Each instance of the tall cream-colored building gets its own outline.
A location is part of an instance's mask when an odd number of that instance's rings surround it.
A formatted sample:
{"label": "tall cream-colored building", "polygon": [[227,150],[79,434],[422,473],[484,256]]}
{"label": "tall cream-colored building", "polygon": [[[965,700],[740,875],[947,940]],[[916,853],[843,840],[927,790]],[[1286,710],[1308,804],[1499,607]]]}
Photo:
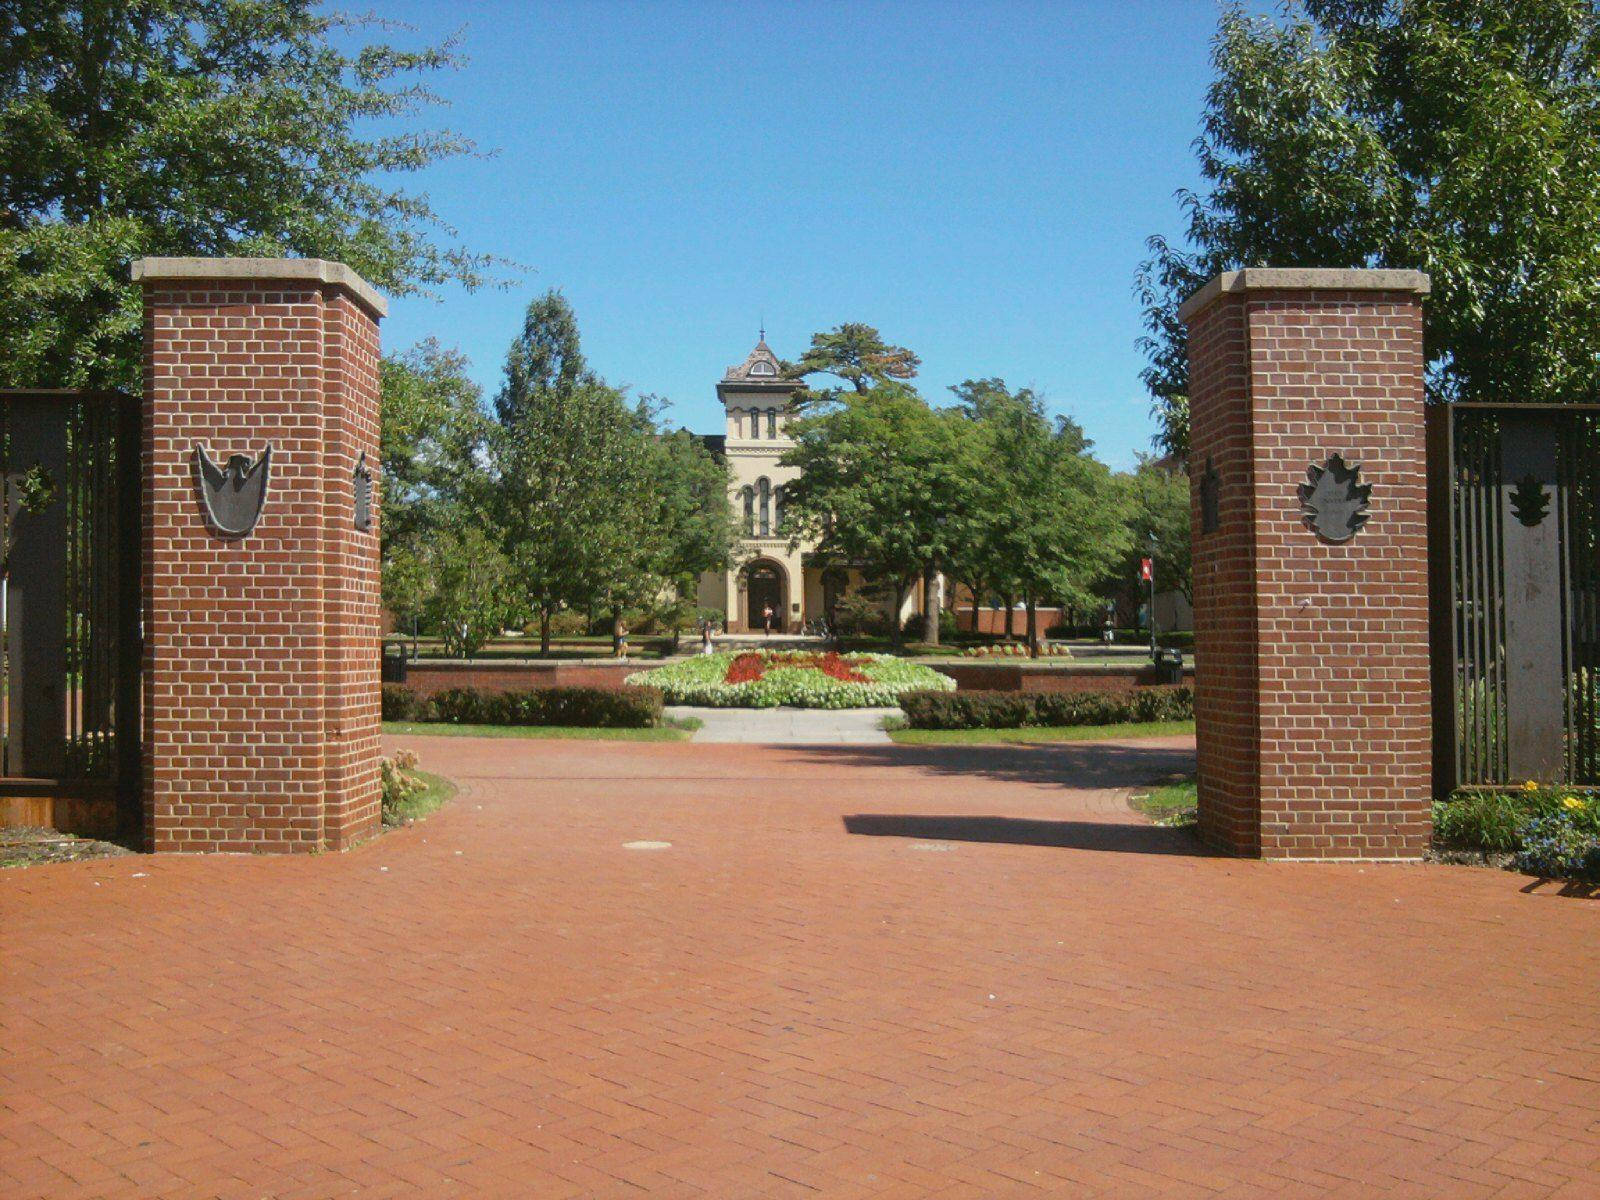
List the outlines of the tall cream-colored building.
{"label": "tall cream-colored building", "polygon": [[[781,376],[779,360],[762,338],[741,364],[729,368],[716,388],[725,412],[724,434],[704,438],[713,451],[724,456],[731,473],[731,501],[743,532],[731,571],[701,575],[698,591],[699,606],[723,611],[729,632],[762,630],[765,610],[772,609],[774,631],[797,632],[807,622],[823,617],[829,608],[828,592],[842,593],[863,586],[861,572],[836,566],[826,570],[814,560],[814,545],[802,541],[791,550],[784,528],[784,493],[799,471],[779,464],[780,455],[794,444],[787,434],[793,396],[803,384]],[[901,620],[919,609],[914,595],[908,597]]]}

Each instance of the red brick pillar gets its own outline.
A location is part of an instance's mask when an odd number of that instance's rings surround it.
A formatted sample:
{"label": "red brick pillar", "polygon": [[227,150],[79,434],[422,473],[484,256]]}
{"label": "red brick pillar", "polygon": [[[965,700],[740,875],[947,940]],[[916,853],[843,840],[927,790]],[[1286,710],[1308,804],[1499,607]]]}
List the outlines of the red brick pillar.
{"label": "red brick pillar", "polygon": [[[378,320],[386,313],[385,299],[344,265],[314,259],[139,259],[132,272],[144,289],[144,750],[146,839],[151,849],[291,852],[344,847],[376,830],[378,818],[379,580],[376,484],[367,523],[358,520],[358,468],[378,465]],[[241,533],[226,527],[243,522],[258,475],[236,489],[230,479],[209,510],[197,447],[221,468],[236,454],[257,462],[270,445],[265,495],[253,528]]]}
{"label": "red brick pillar", "polygon": [[1188,327],[1200,832],[1208,842],[1231,853],[1277,858],[1416,858],[1428,843],[1431,757],[1426,499],[1421,300],[1428,277],[1413,271],[1248,269],[1215,277],[1180,308]]}

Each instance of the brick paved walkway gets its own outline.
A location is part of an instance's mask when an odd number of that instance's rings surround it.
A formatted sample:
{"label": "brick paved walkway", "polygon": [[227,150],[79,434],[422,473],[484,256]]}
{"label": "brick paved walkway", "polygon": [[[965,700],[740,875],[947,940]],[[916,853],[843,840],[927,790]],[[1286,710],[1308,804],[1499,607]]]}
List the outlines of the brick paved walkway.
{"label": "brick paved walkway", "polygon": [[[1183,835],[1140,824],[1110,789],[1186,760],[1182,745],[1021,747],[987,751],[910,747],[785,748],[411,739],[428,765],[462,779],[463,796],[425,824],[347,854],[300,859],[139,857],[0,873],[0,1197],[455,1197],[1564,1196],[1600,1196],[1600,904],[1523,891],[1524,879],[1484,869],[1267,865],[1196,856]],[[670,841],[667,850],[625,850],[628,841]]]}

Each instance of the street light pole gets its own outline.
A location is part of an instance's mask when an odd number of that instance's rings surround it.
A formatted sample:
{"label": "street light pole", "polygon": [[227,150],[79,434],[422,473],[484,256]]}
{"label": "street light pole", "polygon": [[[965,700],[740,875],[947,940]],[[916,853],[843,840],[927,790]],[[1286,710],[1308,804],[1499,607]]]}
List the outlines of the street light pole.
{"label": "street light pole", "polygon": [[1152,660],[1156,658],[1158,653],[1156,615],[1155,602],[1156,594],[1154,574],[1156,539],[1153,531],[1150,536],[1150,554],[1146,561],[1148,565],[1150,648]]}

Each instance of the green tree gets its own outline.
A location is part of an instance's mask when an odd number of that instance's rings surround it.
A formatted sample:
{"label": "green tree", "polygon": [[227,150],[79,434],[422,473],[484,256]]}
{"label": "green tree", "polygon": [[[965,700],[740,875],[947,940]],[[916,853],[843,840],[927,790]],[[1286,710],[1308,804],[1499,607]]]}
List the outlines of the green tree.
{"label": "green tree", "polygon": [[429,605],[434,593],[434,568],[427,553],[421,552],[411,543],[402,543],[393,547],[384,557],[381,575],[382,606],[394,617],[399,629],[409,632],[417,632],[421,622],[428,614]]}
{"label": "green tree", "polygon": [[1132,473],[1122,477],[1127,489],[1126,508],[1131,549],[1124,578],[1136,577],[1136,559],[1153,556],[1157,592],[1176,591],[1192,601],[1190,482],[1187,474],[1170,460],[1143,457]]}
{"label": "green tree", "polygon": [[[911,586],[920,576],[931,600],[931,581],[955,558],[967,535],[981,468],[970,456],[970,443],[957,413],[933,410],[908,386],[885,382],[862,392],[840,392],[825,408],[794,421],[789,428],[795,444],[779,461],[801,469],[801,478],[789,486],[787,516],[793,541],[815,539],[820,555],[857,566],[885,580],[894,591],[893,638],[900,641],[899,611]],[[936,644],[939,637],[937,606],[927,603],[924,615],[924,640]]]}
{"label": "green tree", "polygon": [[[861,323],[844,323],[832,330],[814,334],[810,346],[796,363],[784,363],[784,374],[792,378],[803,378],[816,374],[832,375],[845,381],[860,395],[877,385],[898,381],[903,382],[915,377],[920,366],[920,358],[910,349],[885,343],[876,327]],[[815,398],[819,393],[811,392],[806,399]]]}
{"label": "green tree", "polygon": [[430,626],[440,632],[448,654],[470,657],[504,627],[510,609],[509,566],[495,538],[476,523],[466,523],[460,528],[443,531],[430,543],[426,556],[433,582],[425,607]]}
{"label": "green tree", "polygon": [[564,607],[621,614],[626,609],[674,607],[699,570],[716,570],[727,563],[733,537],[726,468],[687,434],[658,432],[659,404],[647,398],[633,404],[585,368],[575,316],[564,299],[552,291],[532,302],[521,334],[508,353],[505,381],[495,402],[499,419],[490,441],[490,464],[495,478],[494,509],[519,592],[540,622],[542,652],[549,652],[551,618]]}
{"label": "green tree", "polygon": [[456,519],[461,505],[481,502],[482,480],[480,456],[488,431],[479,388],[467,377],[467,359],[430,338],[400,355],[386,357],[381,364],[382,538],[386,560],[394,546],[415,546]]}
{"label": "green tree", "polygon": [[422,198],[395,187],[393,177],[472,150],[472,143],[454,133],[418,130],[408,121],[435,99],[419,80],[459,62],[451,43],[411,51],[378,42],[349,51],[342,48],[365,22],[329,14],[311,0],[35,0],[0,6],[0,382],[7,386],[138,386],[141,306],[126,265],[138,255],[292,255],[341,259],[381,289],[400,295],[449,281],[478,285],[495,266],[489,259],[434,240],[453,237]]}
{"label": "green tree", "polygon": [[1145,376],[1168,449],[1183,453],[1187,444],[1187,361],[1177,304],[1214,273],[1243,266],[1419,268],[1433,279],[1424,328],[1429,398],[1560,402],[1594,398],[1600,378],[1600,136],[1600,21],[1593,0],[1299,0],[1278,20],[1252,16],[1236,5],[1224,12],[1212,52],[1216,71],[1196,148],[1205,190],[1178,193],[1187,228],[1183,247],[1155,237],[1138,279],[1148,332]]}
{"label": "green tree", "polygon": [[1078,425],[1065,417],[1052,422],[1041,398],[1030,389],[1011,390],[999,379],[968,381],[955,388],[962,416],[972,427],[973,457],[981,465],[980,488],[971,538],[959,561],[981,591],[984,585],[1004,596],[1009,620],[1013,600],[1020,596],[1027,606],[1029,647],[1037,654],[1036,612],[1041,599],[1080,606],[1129,546],[1122,499],[1108,469],[1092,457],[1090,444]]}
{"label": "green tree", "polygon": [[644,482],[638,524],[649,552],[639,581],[645,604],[676,633],[697,611],[698,576],[704,572],[719,572],[729,568],[739,531],[729,499],[730,478],[726,465],[712,455],[701,440],[681,429],[663,432],[649,441],[641,474]]}

